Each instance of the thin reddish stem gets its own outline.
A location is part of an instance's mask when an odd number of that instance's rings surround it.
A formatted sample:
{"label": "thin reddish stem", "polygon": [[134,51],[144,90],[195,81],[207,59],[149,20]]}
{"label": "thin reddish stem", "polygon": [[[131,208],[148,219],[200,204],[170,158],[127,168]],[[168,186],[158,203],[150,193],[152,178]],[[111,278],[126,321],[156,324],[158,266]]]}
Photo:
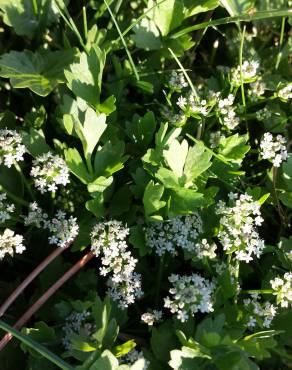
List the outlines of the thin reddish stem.
{"label": "thin reddish stem", "polygon": [[25,279],[12,293],[1,306],[0,309],[0,318],[4,315],[6,311],[17,298],[32,281],[49,265],[52,261],[72,244],[74,240],[69,242],[62,248],[58,247],[37,266]]}
{"label": "thin reddish stem", "polygon": [[[91,251],[85,255],[74,265],[58,280],[29,308],[20,318],[13,327],[18,330],[29,321],[29,320],[39,309],[64,283],[68,280],[76,273],[87,263],[95,256]],[[0,352],[12,338],[11,333],[7,333],[0,342]]]}

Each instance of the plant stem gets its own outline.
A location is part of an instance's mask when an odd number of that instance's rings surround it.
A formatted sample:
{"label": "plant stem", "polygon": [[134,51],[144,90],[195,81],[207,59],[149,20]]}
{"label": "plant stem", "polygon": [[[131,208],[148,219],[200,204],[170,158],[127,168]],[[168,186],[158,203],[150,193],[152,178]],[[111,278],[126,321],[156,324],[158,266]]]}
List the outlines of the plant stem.
{"label": "plant stem", "polygon": [[83,17],[83,21],[84,35],[85,43],[86,43],[88,35],[87,17],[86,11],[86,7],[84,6],[83,5],[82,11]]}
{"label": "plant stem", "polygon": [[274,291],[271,289],[266,289],[264,290],[244,290],[240,291],[240,294],[273,294]]}
{"label": "plant stem", "polygon": [[241,88],[242,102],[245,109],[246,106],[245,97],[244,86],[243,79],[242,66],[243,50],[244,38],[245,34],[246,26],[244,25],[241,37],[241,41],[240,48],[239,56],[240,72],[240,78]]}
{"label": "plant stem", "polygon": [[37,266],[23,281],[12,293],[1,306],[0,309],[0,318],[4,315],[6,311],[24,290],[45,268],[58,256],[65,250],[73,243],[73,241],[69,241],[63,248],[58,247]]}
{"label": "plant stem", "polygon": [[156,284],[155,301],[155,307],[158,307],[160,294],[161,285],[163,273],[164,265],[164,254],[159,260],[159,265],[157,277]]}
{"label": "plant stem", "polygon": [[282,46],[284,38],[285,22],[286,18],[284,16],[282,19],[281,30],[279,44],[279,51],[277,57],[275,68],[275,70],[277,70],[279,66],[282,56]]}
{"label": "plant stem", "polygon": [[276,188],[277,174],[277,167],[272,166],[274,167],[272,168],[273,180],[273,188],[274,198],[276,203],[276,207],[282,224],[286,226],[287,224],[286,218],[283,210],[279,201]]}
{"label": "plant stem", "polygon": [[[87,263],[95,256],[91,251],[86,254],[74,265],[59,279],[30,307],[20,318],[13,327],[18,330],[22,328],[22,326],[26,324],[30,319],[55,292],[75,274]],[[12,333],[7,333],[0,342],[0,351],[5,347],[12,338]]]}
{"label": "plant stem", "polygon": [[10,192],[1,185],[0,186],[0,190],[1,192],[5,192],[9,198],[10,198],[14,201],[19,204],[27,207],[29,206],[29,202],[26,201]]}
{"label": "plant stem", "polygon": [[30,186],[20,167],[18,163],[16,162],[14,162],[14,166],[17,171],[21,177],[22,179],[22,181],[26,188],[32,200],[35,200],[35,198],[32,191]]}

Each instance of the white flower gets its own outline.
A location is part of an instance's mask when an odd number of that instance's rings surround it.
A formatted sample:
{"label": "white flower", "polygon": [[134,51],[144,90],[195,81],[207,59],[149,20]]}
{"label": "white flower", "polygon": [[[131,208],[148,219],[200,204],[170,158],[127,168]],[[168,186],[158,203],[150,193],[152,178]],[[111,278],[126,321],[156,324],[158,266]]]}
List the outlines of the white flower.
{"label": "white flower", "polygon": [[181,96],[178,98],[177,105],[182,109],[186,106],[187,102],[187,99],[185,97]]}
{"label": "white flower", "polygon": [[174,89],[178,89],[179,90],[187,86],[188,85],[183,74],[184,73],[178,73],[174,71],[173,71],[171,75],[171,77],[169,81],[169,85]]}
{"label": "white flower", "polygon": [[162,311],[156,310],[151,311],[153,312],[147,312],[142,314],[141,317],[141,321],[145,323],[150,326],[153,326],[154,323],[161,320],[162,318]]}
{"label": "white flower", "polygon": [[266,84],[259,79],[259,80],[256,81],[250,84],[250,90],[248,90],[248,92],[250,96],[252,101],[255,101],[258,97],[262,96],[265,92],[266,86]]}
{"label": "white flower", "polygon": [[8,220],[11,219],[11,215],[15,210],[15,205],[7,202],[6,199],[7,197],[5,193],[1,193],[0,196],[0,223],[4,223]]}
{"label": "white flower", "polygon": [[77,219],[71,216],[67,219],[65,213],[61,211],[57,211],[56,216],[51,220],[44,219],[44,228],[48,229],[51,234],[48,239],[50,244],[55,244],[59,247],[64,248],[75,239],[78,234],[79,228],[77,223]]}
{"label": "white flower", "polygon": [[292,83],[289,83],[288,85],[283,88],[282,88],[278,91],[278,95],[281,99],[286,100],[287,100],[292,98]]}
{"label": "white flower", "polygon": [[168,297],[164,299],[164,306],[170,309],[171,313],[176,313],[179,320],[183,322],[189,318],[189,315],[193,315],[199,311],[203,313],[213,311],[212,295],[215,287],[214,283],[211,282],[197,274],[193,274],[189,276],[181,276],[173,274],[169,278],[169,280],[173,286],[169,291],[172,296],[172,299]]}
{"label": "white flower", "polygon": [[23,252],[26,248],[22,243],[23,243],[23,236],[13,233],[15,232],[9,229],[7,227],[1,235],[0,233],[0,260],[2,260],[6,254],[13,256],[15,252],[16,253],[22,254]]}
{"label": "white flower", "polygon": [[165,222],[153,222],[144,228],[146,241],[149,247],[153,248],[156,253],[160,256],[167,252],[174,254],[176,253],[176,248],[179,247],[189,252],[194,252],[196,248],[194,243],[202,231],[202,220],[198,213],[193,213],[192,215],[182,216],[177,216]]}
{"label": "white flower", "polygon": [[142,295],[141,284],[141,279],[140,275],[134,272],[137,260],[133,258],[128,249],[126,239],[129,233],[129,228],[124,227],[122,223],[115,220],[105,222],[100,222],[95,225],[91,233],[91,249],[96,256],[101,256],[101,264],[100,273],[104,276],[110,275],[108,282],[109,289],[108,292],[111,297],[116,300],[121,308],[125,308],[130,304],[134,303],[135,299]]}
{"label": "white flower", "polygon": [[268,159],[272,161],[274,166],[279,168],[281,163],[286,160],[288,155],[286,147],[286,140],[282,135],[278,135],[275,137],[270,133],[265,133],[260,143],[261,152],[260,152],[263,158],[264,159]]}
{"label": "white flower", "polygon": [[218,234],[218,237],[223,246],[224,250],[228,251],[235,248],[235,254],[237,259],[248,263],[253,260],[254,254],[258,259],[264,250],[264,242],[258,235],[256,226],[260,226],[263,222],[260,211],[260,205],[252,199],[251,195],[245,194],[241,194],[239,197],[238,194],[230,193],[229,198],[232,205],[228,207],[223,201],[219,201],[216,209],[216,213],[221,216],[220,221],[221,229]]}
{"label": "white flower", "polygon": [[217,248],[216,244],[214,243],[213,243],[210,245],[207,240],[208,239],[203,239],[198,243],[196,243],[195,248],[195,254],[198,259],[206,258],[212,258],[210,259],[216,258],[216,254],[215,252]]}
{"label": "white flower", "polygon": [[[242,76],[243,82],[249,82],[254,79],[255,79],[258,73],[259,69],[259,62],[255,60],[249,61],[245,60],[242,64]],[[241,81],[240,74],[240,66],[238,66],[233,72],[232,78],[232,82],[237,85],[240,85]]]}
{"label": "white flower", "polygon": [[221,116],[221,120],[223,125],[227,127],[230,131],[234,129],[239,125],[240,121],[236,114],[235,109],[234,111],[233,105],[235,97],[233,94],[229,94],[226,98],[222,98],[218,100],[218,110]]}
{"label": "white flower", "polygon": [[253,294],[250,298],[244,299],[243,303],[244,303],[245,308],[250,315],[247,324],[250,330],[254,328],[258,325],[264,328],[269,328],[271,325],[273,319],[276,315],[277,311],[277,308],[267,301],[262,304],[259,300],[259,295]]}
{"label": "white flower", "polygon": [[15,130],[1,129],[0,132],[0,164],[3,164],[8,167],[12,166],[14,162],[22,161],[24,159],[23,156],[26,151],[25,147],[22,143],[22,138]]}
{"label": "white flower", "polygon": [[283,278],[276,277],[276,278],[270,281],[271,286],[274,291],[276,292],[272,293],[277,296],[277,304],[278,304],[282,307],[288,308],[290,304],[291,306],[292,300],[292,272],[288,272],[284,274]]}
{"label": "white flower", "polygon": [[48,218],[48,216],[45,212],[44,214],[43,210],[38,206],[39,205],[35,202],[29,204],[29,210],[27,216],[23,216],[24,218],[24,224],[25,226],[34,225],[38,228],[40,228],[45,225],[46,222]]}
{"label": "white flower", "polygon": [[42,193],[49,191],[53,191],[53,192],[57,190],[58,185],[65,185],[69,183],[69,170],[63,158],[57,155],[53,155],[52,153],[48,152],[37,157],[33,162],[33,166],[31,170],[31,176],[35,178],[34,182],[37,189]]}

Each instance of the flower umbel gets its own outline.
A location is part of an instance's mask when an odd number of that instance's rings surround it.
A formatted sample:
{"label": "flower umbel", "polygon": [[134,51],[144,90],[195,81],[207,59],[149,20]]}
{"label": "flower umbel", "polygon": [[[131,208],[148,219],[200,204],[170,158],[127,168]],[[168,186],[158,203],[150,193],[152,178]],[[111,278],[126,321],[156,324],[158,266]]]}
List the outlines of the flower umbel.
{"label": "flower umbel", "polygon": [[11,218],[11,214],[15,211],[15,205],[7,202],[6,199],[7,197],[5,193],[1,193],[0,196],[0,223],[4,223],[5,222]]}
{"label": "flower umbel", "polygon": [[274,292],[273,294],[277,296],[277,305],[278,303],[281,307],[288,308],[292,303],[292,272],[288,272],[284,274],[283,278],[277,277],[274,279],[270,281],[270,283]]}
{"label": "flower umbel", "polygon": [[22,161],[24,159],[23,156],[26,151],[25,147],[22,143],[22,139],[19,133],[14,130],[2,129],[0,132],[0,164],[4,164],[6,166],[10,168],[14,162]]}
{"label": "flower umbel", "polygon": [[26,248],[22,243],[23,243],[23,236],[18,234],[15,234],[13,230],[6,228],[3,233],[4,234],[0,234],[0,260],[2,260],[6,254],[8,254],[13,257],[14,253],[17,253],[22,254],[23,252]]}
{"label": "flower umbel", "polygon": [[286,160],[288,155],[286,147],[286,140],[282,135],[278,135],[275,137],[270,133],[265,133],[262,139],[260,145],[262,158],[271,160],[274,166],[275,167],[279,167],[282,162]]}
{"label": "flower umbel", "polygon": [[69,183],[69,170],[63,158],[57,155],[53,155],[52,153],[48,152],[37,157],[33,162],[33,166],[31,170],[31,176],[35,178],[34,180],[36,188],[42,193],[49,192],[55,192],[59,185],[65,185]]}

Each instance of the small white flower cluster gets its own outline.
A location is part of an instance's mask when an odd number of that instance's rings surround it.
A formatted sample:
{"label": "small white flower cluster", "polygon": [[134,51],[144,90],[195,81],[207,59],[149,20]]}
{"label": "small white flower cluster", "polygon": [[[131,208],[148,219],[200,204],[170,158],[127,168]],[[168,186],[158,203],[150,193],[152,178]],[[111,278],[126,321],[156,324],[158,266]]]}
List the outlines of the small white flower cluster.
{"label": "small white flower cluster", "polygon": [[156,310],[151,311],[153,312],[147,312],[142,314],[141,317],[141,321],[146,324],[150,326],[153,326],[155,322],[157,322],[161,320],[162,318],[162,311]]}
{"label": "small white flower cluster", "polygon": [[250,96],[251,101],[256,101],[258,97],[264,95],[266,88],[266,84],[259,79],[258,80],[252,83],[250,83],[250,88],[248,91],[248,93]]}
{"label": "small white flower cluster", "polygon": [[292,304],[292,272],[288,272],[284,274],[283,278],[276,277],[276,278],[270,281],[271,286],[274,291],[276,292],[272,293],[277,296],[277,304],[280,304],[281,307],[288,308],[290,304],[291,306]]}
{"label": "small white flower cluster", "polygon": [[187,118],[182,110],[181,112],[180,110],[179,114],[177,114],[171,111],[168,107],[164,106],[161,110],[161,114],[167,121],[168,122],[174,125],[182,125],[186,122]]}
{"label": "small white flower cluster", "polygon": [[193,92],[189,93],[187,97],[181,96],[179,97],[177,101],[177,105],[185,112],[193,114],[201,114],[205,117],[208,113],[207,102],[205,99],[198,101],[196,99],[193,93],[191,93]]}
{"label": "small white flower cluster", "polygon": [[37,202],[34,202],[29,204],[27,216],[23,216],[24,220],[24,225],[26,226],[33,225],[37,227],[38,228],[44,227],[48,218],[48,217],[47,213],[43,212],[43,210],[38,206]]}
{"label": "small white flower cluster", "polygon": [[213,243],[210,245],[207,240],[208,239],[203,239],[198,243],[196,243],[195,248],[195,252],[196,258],[200,259],[207,258],[213,259],[216,258],[216,254],[215,252],[217,248],[216,244],[214,243]]}
{"label": "small white flower cluster", "polygon": [[138,361],[141,362],[143,362],[143,368],[139,367],[139,369],[144,370],[148,370],[150,363],[144,356],[143,352],[135,349],[133,349],[125,355],[123,356],[119,359],[119,363],[122,364],[132,365]]}
{"label": "small white flower cluster", "polygon": [[1,193],[0,196],[0,223],[4,223],[5,222],[11,218],[11,214],[15,211],[15,205],[13,204],[8,203],[6,200],[7,197],[5,193]]}
{"label": "small white flower cluster", "polygon": [[118,303],[121,308],[126,308],[130,304],[134,303],[135,298],[139,298],[142,294],[141,285],[141,275],[134,272],[137,260],[133,258],[131,254],[128,250],[126,239],[129,233],[129,228],[124,227],[121,221],[112,220],[107,222],[100,222],[95,225],[91,233],[91,249],[97,257],[101,254],[101,265],[100,272],[102,276],[111,275],[108,281],[109,288],[108,292],[112,299],[119,302]]}
{"label": "small white flower cluster", "polygon": [[22,254],[23,252],[26,248],[22,243],[23,243],[23,236],[13,233],[15,232],[9,229],[7,227],[1,235],[0,233],[0,260],[2,260],[6,254],[8,254],[13,257],[14,253],[17,253]]}
{"label": "small white flower cluster", "polygon": [[235,193],[230,193],[229,198],[232,205],[228,207],[224,201],[220,200],[216,208],[216,213],[221,216],[220,221],[221,229],[218,234],[218,237],[224,248],[227,252],[234,250],[237,259],[249,263],[253,258],[254,254],[258,259],[264,250],[264,241],[259,236],[257,229],[264,221],[261,216],[259,203],[254,201],[250,195],[246,194],[242,194],[239,196]]}
{"label": "small white flower cluster", "polygon": [[[243,82],[249,82],[254,79],[257,75],[259,71],[259,66],[260,66],[258,61],[254,60],[250,61],[246,60],[242,63],[242,76]],[[239,66],[234,70],[233,71],[232,78],[232,82],[237,85],[240,85],[241,81],[240,74],[240,66]]]}
{"label": "small white flower cluster", "polygon": [[69,183],[69,170],[64,159],[57,155],[54,155],[50,152],[43,154],[38,156],[33,162],[33,166],[30,172],[31,176],[35,178],[34,182],[36,187],[42,194],[48,191],[56,192],[58,185],[65,185]]}
{"label": "small white flower cluster", "polygon": [[249,329],[252,329],[259,325],[265,328],[269,328],[273,319],[276,315],[277,309],[274,305],[267,301],[263,303],[259,302],[259,294],[252,294],[250,298],[244,299],[243,303],[246,309],[249,313],[247,325]]}
{"label": "small white flower cluster", "polygon": [[70,339],[70,335],[75,334],[79,335],[82,334],[88,336],[90,336],[95,328],[95,326],[90,323],[86,323],[86,321],[90,315],[89,311],[84,310],[86,311],[84,311],[80,313],[75,311],[70,314],[66,319],[65,325],[63,326],[62,330],[64,333],[64,335],[62,339],[62,343],[64,347],[66,350],[70,350],[72,347]]}
{"label": "small white flower cluster", "polygon": [[292,83],[289,83],[288,85],[283,88],[281,88],[278,92],[278,97],[279,97],[284,100],[287,100],[292,98]]}
{"label": "small white flower cluster", "polygon": [[234,129],[239,125],[240,121],[238,116],[236,116],[236,113],[234,108],[233,105],[235,98],[234,94],[229,94],[227,98],[220,98],[218,102],[218,109],[221,115],[222,124],[228,128],[229,130],[233,130]]}
{"label": "small white flower cluster", "polygon": [[160,256],[167,252],[174,254],[176,253],[176,247],[180,247],[184,250],[192,253],[195,249],[194,242],[202,231],[202,220],[198,213],[193,213],[192,215],[182,216],[177,216],[166,222],[154,222],[144,228],[146,241],[147,245],[152,248]]}
{"label": "small white flower cluster", "polygon": [[170,87],[174,89],[179,90],[183,88],[188,86],[188,85],[183,74],[184,73],[178,73],[175,71],[173,71],[170,78],[169,83]]}
{"label": "small white flower cluster", "polygon": [[266,107],[262,109],[261,109],[256,112],[256,116],[257,120],[261,121],[266,120],[270,118],[271,118],[272,114],[270,110]]}
{"label": "small white flower cluster", "polygon": [[266,132],[268,133],[265,133],[260,143],[261,153],[263,159],[267,159],[272,160],[273,166],[276,167],[280,167],[281,163],[286,160],[288,155],[286,145],[286,140],[283,136],[278,134],[275,138],[271,133]]}
{"label": "small white flower cluster", "polygon": [[67,219],[64,211],[59,210],[55,216],[52,220],[44,220],[44,227],[49,230],[51,235],[48,239],[50,244],[55,244],[59,247],[63,248],[67,246],[71,242],[75,239],[78,234],[79,228],[77,223],[77,219],[71,216]]}
{"label": "small white flower cluster", "polygon": [[6,166],[10,168],[14,162],[22,161],[24,159],[23,156],[26,151],[25,147],[22,143],[22,139],[20,135],[15,130],[1,129],[0,132],[0,164],[4,164]]}
{"label": "small white flower cluster", "polygon": [[212,294],[216,285],[197,274],[193,274],[189,276],[180,276],[176,274],[172,274],[169,279],[173,286],[169,291],[173,296],[173,300],[169,297],[165,298],[164,306],[170,309],[171,313],[176,313],[179,320],[185,322],[189,317],[189,315],[193,315],[199,311],[203,313],[211,312],[213,311]]}

